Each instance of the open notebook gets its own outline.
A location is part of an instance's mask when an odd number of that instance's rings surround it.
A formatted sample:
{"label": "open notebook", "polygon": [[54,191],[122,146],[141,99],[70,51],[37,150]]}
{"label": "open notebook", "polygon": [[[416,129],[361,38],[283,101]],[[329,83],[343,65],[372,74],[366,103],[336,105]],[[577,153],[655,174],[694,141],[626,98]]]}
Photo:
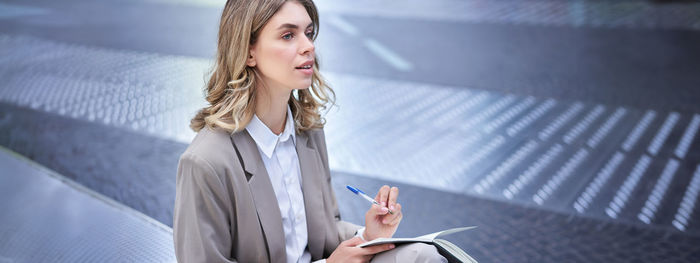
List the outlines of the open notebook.
{"label": "open notebook", "polygon": [[359,247],[363,247],[382,244],[391,243],[398,245],[400,244],[407,243],[420,242],[434,245],[438,249],[439,253],[445,257],[450,263],[457,262],[472,262],[476,263],[478,261],[475,260],[460,248],[454,244],[444,239],[438,239],[438,237],[445,236],[450,234],[475,228],[477,226],[472,226],[468,227],[454,228],[429,234],[413,238],[378,238],[371,241],[360,244]]}

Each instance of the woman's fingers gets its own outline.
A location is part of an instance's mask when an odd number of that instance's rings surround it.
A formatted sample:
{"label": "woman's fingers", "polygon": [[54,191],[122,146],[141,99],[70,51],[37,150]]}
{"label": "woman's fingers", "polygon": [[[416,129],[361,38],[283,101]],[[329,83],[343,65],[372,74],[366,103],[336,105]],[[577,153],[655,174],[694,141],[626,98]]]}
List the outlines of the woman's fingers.
{"label": "woman's fingers", "polygon": [[[396,209],[397,201],[399,193],[399,189],[396,187],[390,187],[387,185],[385,185],[380,188],[375,197],[375,199],[380,205],[378,209],[375,209],[375,211],[378,215],[382,215],[387,214],[387,210],[391,210],[393,214],[396,214]],[[395,217],[390,217],[389,221]]]}
{"label": "woman's fingers", "polygon": [[393,226],[395,226],[400,223],[401,220],[403,216],[403,214],[401,211],[401,205],[397,203],[396,206],[397,210],[393,213],[395,214],[394,218],[390,219],[388,225]]}
{"label": "woman's fingers", "polygon": [[341,243],[341,245],[347,246],[350,247],[354,247],[365,242],[362,238],[358,237],[354,237],[352,238],[347,240]]}
{"label": "woman's fingers", "polygon": [[388,211],[389,211],[388,208],[379,206],[380,205],[373,204],[371,208],[372,214],[379,216],[389,214]]}
{"label": "woman's fingers", "polygon": [[396,246],[393,244],[384,244],[380,245],[377,245],[366,247],[363,248],[363,253],[365,253],[365,255],[372,255],[386,251],[394,248]]}
{"label": "woman's fingers", "polygon": [[394,205],[394,209],[392,210],[393,214],[389,214],[382,219],[382,222],[383,224],[394,225],[393,223],[397,218],[402,217],[401,206],[398,202]]}
{"label": "woman's fingers", "polygon": [[381,204],[382,207],[387,207],[387,203],[390,190],[390,187],[387,185],[383,185],[379,190],[376,197],[375,198],[376,201]]}
{"label": "woman's fingers", "polygon": [[396,187],[391,187],[389,193],[387,206],[391,211],[395,210],[395,207],[399,192],[399,189]]}

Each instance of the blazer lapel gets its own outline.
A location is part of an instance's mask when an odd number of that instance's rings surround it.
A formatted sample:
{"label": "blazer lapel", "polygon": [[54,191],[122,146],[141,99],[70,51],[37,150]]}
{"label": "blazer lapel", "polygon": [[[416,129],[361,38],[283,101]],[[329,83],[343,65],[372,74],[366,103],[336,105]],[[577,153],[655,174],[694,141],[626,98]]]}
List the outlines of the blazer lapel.
{"label": "blazer lapel", "polygon": [[249,187],[252,194],[260,223],[263,229],[271,262],[286,262],[286,246],[281,214],[270,179],[260,156],[257,146],[252,138],[246,130],[232,134],[232,139],[240,154],[246,172],[250,174]]}
{"label": "blazer lapel", "polygon": [[308,247],[313,259],[321,259],[323,252],[325,229],[323,222],[325,208],[322,201],[323,196],[321,186],[323,178],[322,176],[322,164],[317,150],[309,146],[310,144],[308,137],[305,132],[297,134],[296,148],[301,171],[302,181],[302,189],[306,214],[308,238]]}

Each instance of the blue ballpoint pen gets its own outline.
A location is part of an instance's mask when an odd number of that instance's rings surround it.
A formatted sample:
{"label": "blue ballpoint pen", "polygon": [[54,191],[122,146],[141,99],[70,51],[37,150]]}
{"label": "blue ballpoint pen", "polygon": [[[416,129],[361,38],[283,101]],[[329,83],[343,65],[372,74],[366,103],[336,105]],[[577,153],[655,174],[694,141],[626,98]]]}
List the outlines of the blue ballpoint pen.
{"label": "blue ballpoint pen", "polygon": [[[348,185],[345,187],[357,195],[362,197],[370,202],[374,204],[376,204],[381,207],[381,206],[378,202],[367,195],[364,192],[357,188]],[[394,212],[387,208],[389,213],[392,214]]]}

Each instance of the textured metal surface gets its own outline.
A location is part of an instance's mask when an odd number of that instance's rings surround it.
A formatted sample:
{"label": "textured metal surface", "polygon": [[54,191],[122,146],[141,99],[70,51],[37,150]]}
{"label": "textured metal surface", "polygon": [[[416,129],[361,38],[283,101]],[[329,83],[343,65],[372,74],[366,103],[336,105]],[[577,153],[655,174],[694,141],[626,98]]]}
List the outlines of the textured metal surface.
{"label": "textured metal surface", "polygon": [[423,187],[343,173],[334,173],[333,184],[344,219],[356,223],[363,223],[367,204],[342,188],[348,183],[365,189],[376,189],[385,184],[400,187],[402,203],[402,210],[405,215],[395,236],[402,237],[413,237],[453,227],[476,225],[475,229],[446,237],[481,262],[700,262],[700,236],[680,232],[667,228],[626,223],[613,220],[602,220],[549,211],[537,208],[484,199],[476,197],[423,189]]}
{"label": "textured metal surface", "polygon": [[[400,185],[407,215],[399,234],[413,236],[452,226],[479,225],[481,230],[460,240],[460,244],[479,259],[497,262],[558,262],[601,261],[698,262],[699,200],[700,195],[698,77],[698,3],[690,1],[667,3],[644,1],[475,1],[447,0],[425,1],[318,1],[323,32],[317,42],[324,72],[338,93],[339,107],[328,113],[327,139],[342,215],[359,223],[366,205],[342,194],[343,181],[371,190],[384,183]],[[213,53],[222,0],[186,0],[29,2],[12,0],[0,5],[0,143],[80,183],[168,225],[172,224],[176,160],[192,136],[187,122],[203,102],[200,90],[210,62]],[[61,229],[47,229],[45,237],[63,236]],[[344,176],[343,170],[362,174]]]}
{"label": "textured metal surface", "polygon": [[[339,13],[355,15],[394,18],[404,18],[477,23],[494,23],[538,25],[584,27],[625,28],[654,28],[699,30],[700,26],[700,4],[691,2],[669,3],[636,0],[616,1],[597,1],[575,0],[571,1],[551,0],[500,1],[478,0],[442,0],[432,1],[410,0],[399,1],[385,0],[357,0],[351,1],[317,0],[316,3],[322,13]],[[150,0],[154,2],[162,2],[211,7],[223,7],[225,0]]]}
{"label": "textured metal surface", "polygon": [[66,177],[123,204],[147,215],[168,226],[172,226],[173,208],[175,197],[175,177],[179,155],[187,148],[187,144],[157,137],[150,136],[145,133],[69,118],[59,115],[17,107],[0,103],[0,144],[9,148],[48,167]]}
{"label": "textured metal surface", "polygon": [[569,1],[547,0],[505,1],[471,0],[451,0],[429,1],[411,0],[398,2],[389,0],[334,1],[323,0],[318,2],[321,11],[332,13],[336,12],[341,13],[365,16],[377,16],[395,18],[414,18],[445,21],[456,21],[476,23],[494,23],[559,26],[619,28],[672,28],[696,30],[700,29],[700,3],[671,3],[661,4],[648,1],[589,1],[579,0]]}
{"label": "textured metal surface", "polygon": [[[333,75],[332,81],[337,87],[340,110],[329,115],[328,136],[332,165],[336,169],[391,180],[400,180],[438,189],[517,201],[564,211],[575,211],[583,215],[670,226],[672,221],[656,215],[656,211],[675,214],[683,210],[691,213],[685,217],[692,220],[696,183],[690,179],[700,171],[700,141],[696,137],[700,115],[691,113],[662,112],[624,107],[561,101],[483,92],[461,88]],[[687,208],[681,208],[678,197],[688,191]],[[687,230],[689,225],[674,223],[679,230]]]}
{"label": "textured metal surface", "polygon": [[25,7],[27,6],[8,4],[4,3],[0,3],[0,18],[7,18],[23,16],[32,15],[40,15],[45,14],[49,11],[41,8]]}
{"label": "textured metal surface", "polygon": [[[368,205],[344,189],[345,184],[352,184],[364,189],[378,189],[383,183],[400,187],[405,216],[396,236],[416,236],[446,228],[468,225],[477,225],[478,229],[449,237],[451,241],[458,244],[476,258],[484,262],[587,262],[594,261],[617,262],[697,262],[700,258],[700,240],[697,235],[675,231],[669,228],[630,224],[608,220],[593,219],[504,202],[428,189],[418,186],[345,173],[333,172],[333,184],[343,219],[360,224]],[[69,170],[90,175],[90,171],[120,179],[111,182],[116,190],[128,192],[136,185],[150,187],[150,191],[122,197],[144,201],[154,199],[168,199],[174,190],[160,187],[173,177],[174,171],[165,169],[154,169],[148,176],[159,180],[146,180],[145,176],[124,172],[123,167],[141,168],[152,166],[168,168],[176,166],[177,156],[187,145],[181,144],[175,149],[167,147],[151,136],[125,130],[110,132],[110,128],[98,123],[88,123],[40,112],[35,115],[16,113],[20,110],[4,107],[2,112],[8,112],[17,117],[32,117],[25,122],[18,122],[18,128],[27,128],[34,130],[41,125],[27,127],[25,123],[33,121],[60,129],[55,131],[58,138],[51,138],[50,132],[42,131],[32,132],[38,138],[28,141],[16,140],[13,146],[33,151],[32,155],[38,158],[51,158],[42,162],[64,165],[72,165]],[[88,143],[77,143],[76,138],[111,141],[115,144],[127,144],[125,148],[117,147],[108,152]],[[64,229],[45,226],[46,230],[39,236],[46,240],[52,240],[62,236]],[[166,204],[154,204],[148,208],[152,213],[169,208]],[[13,249],[30,254],[36,251],[22,250],[15,242],[5,242]],[[86,154],[61,154],[66,147]],[[133,155],[150,164],[145,166],[128,158]],[[38,191],[49,192],[45,185],[33,185]],[[110,160],[102,165],[92,165],[84,163]],[[78,244],[84,253],[92,244]],[[123,238],[125,233],[118,232],[111,238]],[[71,132],[80,132],[75,138],[70,136]],[[139,233],[126,232],[130,238]],[[95,181],[89,178],[81,178],[87,182]],[[96,257],[97,261],[110,261]],[[81,134],[80,130],[92,130]],[[155,152],[148,152],[143,149],[150,149]]]}
{"label": "textured metal surface", "polygon": [[[442,190],[537,205],[553,210],[574,212],[587,216],[674,227],[683,231],[698,231],[700,227],[693,216],[697,194],[693,194],[698,182],[691,180],[700,162],[700,142],[697,138],[700,117],[697,113],[665,112],[654,110],[489,92],[469,88],[379,79],[327,72],[327,77],[334,86],[338,97],[338,106],[329,112],[326,130],[332,169],[411,183]],[[7,103],[176,140],[187,143],[194,134],[187,127],[188,121],[203,101],[198,87],[203,85],[202,75],[208,64],[207,60],[67,45],[34,38],[5,36],[0,38],[3,50],[19,49],[36,55],[25,60],[22,52],[4,53],[0,75],[8,79],[0,93],[0,100]],[[663,173],[666,163],[677,163],[675,168]]]}
{"label": "textured metal surface", "polygon": [[0,222],[0,262],[175,262],[171,229],[131,209],[108,199],[4,148],[0,148],[0,165],[2,172],[0,179]]}
{"label": "textured metal surface", "polygon": [[169,137],[187,141],[193,136],[193,132],[187,130],[188,118],[204,104],[202,93],[197,87],[201,87],[207,67],[207,60],[127,51],[120,51],[54,42],[30,37],[0,35],[0,78],[4,80],[3,87],[0,91],[0,100],[11,103],[75,118],[98,122],[109,125],[151,132],[157,130]]}

